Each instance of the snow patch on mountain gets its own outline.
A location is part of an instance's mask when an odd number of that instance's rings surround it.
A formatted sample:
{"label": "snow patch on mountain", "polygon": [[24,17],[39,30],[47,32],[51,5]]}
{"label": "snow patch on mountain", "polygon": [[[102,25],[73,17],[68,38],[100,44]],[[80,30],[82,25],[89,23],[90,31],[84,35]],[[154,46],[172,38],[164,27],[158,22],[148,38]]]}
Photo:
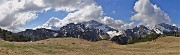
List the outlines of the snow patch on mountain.
{"label": "snow patch on mountain", "polygon": [[103,30],[104,32],[108,32],[109,29],[105,27],[108,27],[104,25],[96,27],[96,28]]}
{"label": "snow patch on mountain", "polygon": [[156,28],[154,28],[152,29],[156,32],[155,33],[159,34],[163,34],[164,33],[160,30]]}
{"label": "snow patch on mountain", "polygon": [[118,36],[123,34],[123,32],[121,31],[116,32],[118,31],[109,31],[105,33],[109,34],[110,38],[113,38],[114,36]]}
{"label": "snow patch on mountain", "polygon": [[83,22],[84,25],[85,23],[86,27],[87,27],[99,29],[104,31],[105,32],[112,31],[116,31],[116,30],[106,25],[94,20],[90,20],[92,21]]}

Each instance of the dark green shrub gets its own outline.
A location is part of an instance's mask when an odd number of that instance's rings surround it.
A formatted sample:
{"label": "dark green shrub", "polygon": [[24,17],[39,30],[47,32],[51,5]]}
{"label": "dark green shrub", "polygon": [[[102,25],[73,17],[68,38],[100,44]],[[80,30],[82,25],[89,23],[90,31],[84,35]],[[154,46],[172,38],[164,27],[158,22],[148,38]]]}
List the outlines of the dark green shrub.
{"label": "dark green shrub", "polygon": [[161,34],[151,33],[153,34],[149,34],[136,37],[132,38],[128,40],[128,43],[131,44],[138,42],[142,42],[151,41],[156,39],[161,36],[159,35]]}

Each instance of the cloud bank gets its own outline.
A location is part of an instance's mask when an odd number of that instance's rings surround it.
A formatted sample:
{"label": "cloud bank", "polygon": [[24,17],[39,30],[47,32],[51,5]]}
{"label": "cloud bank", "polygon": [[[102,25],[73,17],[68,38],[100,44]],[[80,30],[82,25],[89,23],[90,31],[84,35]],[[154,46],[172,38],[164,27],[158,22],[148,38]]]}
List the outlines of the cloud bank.
{"label": "cloud bank", "polygon": [[131,17],[131,20],[134,22],[126,23],[121,20],[116,20],[113,18],[108,16],[104,16],[103,13],[104,12],[101,6],[97,5],[97,3],[93,0],[1,0],[0,3],[0,11],[1,9],[0,16],[0,27],[11,31],[16,32],[24,30],[24,28],[20,28],[28,22],[35,19],[38,15],[37,12],[43,12],[51,9],[55,9],[57,11],[64,11],[68,12],[68,15],[62,19],[53,17],[49,19],[46,23],[35,28],[46,28],[50,29],[55,28],[59,28],[69,23],[82,22],[84,21],[95,20],[102,23],[110,26],[113,28],[120,30],[134,27],[135,26],[135,22],[139,22],[139,24],[147,24],[148,26],[152,26],[159,23],[164,22],[170,22],[170,19],[168,15],[158,7],[155,5],[151,4],[149,0],[140,0],[135,3],[134,9],[136,13],[135,15]]}
{"label": "cloud bank", "polygon": [[49,19],[46,23],[41,26],[35,27],[38,28],[43,28],[52,29],[56,29],[59,25],[61,21],[61,19],[53,17]]}
{"label": "cloud bank", "polygon": [[22,28],[19,27],[25,24],[25,23],[29,21],[34,19],[36,16],[35,12],[30,11],[22,12],[21,13],[21,9],[24,9],[24,5],[26,5],[25,2],[19,2],[15,0],[2,0],[0,3],[0,11],[1,9],[0,16],[1,16],[0,19],[0,26],[1,28],[13,31],[20,31]]}
{"label": "cloud bank", "polygon": [[[95,2],[92,0],[1,0],[0,3],[0,11],[1,9],[0,16],[0,26],[1,28],[9,30],[15,32],[23,30],[22,26],[26,24],[28,22],[34,19],[38,16],[37,12],[41,12],[46,11],[52,9],[54,9],[58,11],[62,11],[71,12],[73,11],[73,13],[69,13],[62,21],[63,22],[58,22],[61,23],[57,26],[68,24],[70,22],[77,22],[86,20],[97,19],[101,17],[102,15],[102,10],[101,6],[97,6]],[[42,25],[45,26],[53,26],[51,22],[49,21],[44,24],[50,23],[48,24],[50,25]],[[96,14],[91,14],[94,13]],[[52,20],[51,18],[50,20]]]}
{"label": "cloud bank", "polygon": [[170,17],[167,15],[168,14],[163,11],[158,7],[156,6],[158,5],[153,5],[152,2],[151,4],[149,0],[140,0],[136,2],[134,8],[134,9],[136,13],[135,15],[131,17],[131,20],[134,21],[138,21],[139,23],[139,25],[146,25],[152,27],[157,24],[162,23],[171,23],[171,21]]}

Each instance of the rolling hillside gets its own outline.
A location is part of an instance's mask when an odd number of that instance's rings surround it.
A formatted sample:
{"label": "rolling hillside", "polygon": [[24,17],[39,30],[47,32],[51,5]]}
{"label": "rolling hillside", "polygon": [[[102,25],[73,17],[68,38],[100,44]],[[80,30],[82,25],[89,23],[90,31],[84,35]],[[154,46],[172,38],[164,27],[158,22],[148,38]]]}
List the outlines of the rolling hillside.
{"label": "rolling hillside", "polygon": [[72,38],[53,38],[45,40],[43,40],[35,42],[11,42],[0,40],[0,55],[120,55],[118,54],[125,55],[179,55],[180,53],[180,37],[175,37],[170,36],[166,37],[162,37],[157,39],[158,40],[148,42],[144,42],[132,44],[124,45],[119,45],[110,41],[103,40],[101,41],[96,42],[92,42],[80,39]]}

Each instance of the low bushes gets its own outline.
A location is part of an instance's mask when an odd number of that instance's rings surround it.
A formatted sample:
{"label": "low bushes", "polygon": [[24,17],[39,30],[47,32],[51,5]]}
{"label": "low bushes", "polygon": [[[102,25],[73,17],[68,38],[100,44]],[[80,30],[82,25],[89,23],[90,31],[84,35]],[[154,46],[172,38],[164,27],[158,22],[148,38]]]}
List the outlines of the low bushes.
{"label": "low bushes", "polygon": [[138,42],[142,42],[151,41],[156,39],[161,36],[162,36],[162,35],[154,33],[150,34],[149,34],[136,37],[130,38],[129,37],[128,44],[132,44]]}

